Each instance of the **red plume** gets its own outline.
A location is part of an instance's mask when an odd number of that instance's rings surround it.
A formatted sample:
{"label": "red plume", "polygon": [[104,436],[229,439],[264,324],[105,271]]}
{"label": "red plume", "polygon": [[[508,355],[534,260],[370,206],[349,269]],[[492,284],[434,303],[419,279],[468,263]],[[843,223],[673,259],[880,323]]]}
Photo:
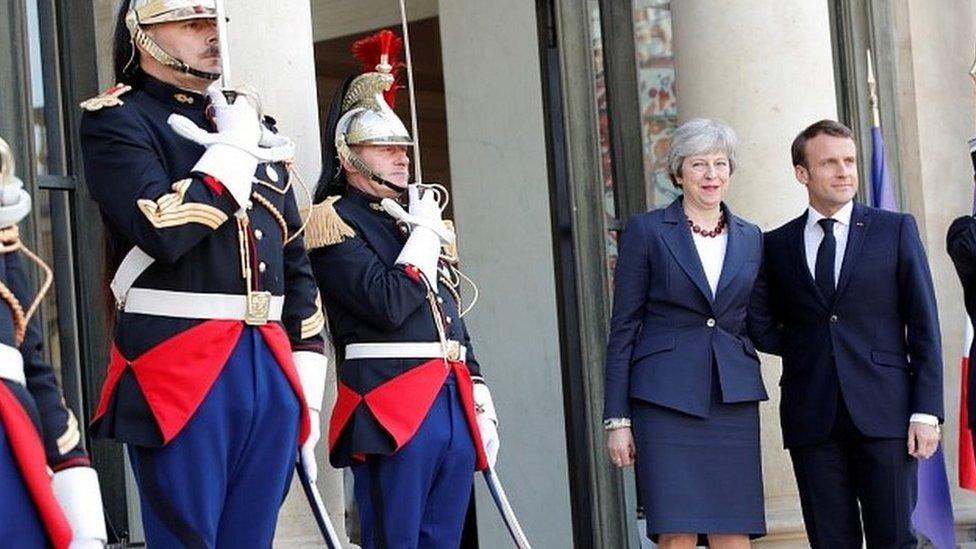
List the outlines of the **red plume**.
{"label": "red plume", "polygon": [[384,98],[391,108],[395,105],[396,92],[401,86],[399,75],[400,70],[403,66],[400,57],[403,45],[401,38],[392,31],[385,29],[355,42],[352,47],[353,55],[361,62],[364,72],[374,72],[381,63],[384,55],[386,56],[386,63],[392,67],[392,73],[394,77],[394,83],[389,90],[384,93]]}

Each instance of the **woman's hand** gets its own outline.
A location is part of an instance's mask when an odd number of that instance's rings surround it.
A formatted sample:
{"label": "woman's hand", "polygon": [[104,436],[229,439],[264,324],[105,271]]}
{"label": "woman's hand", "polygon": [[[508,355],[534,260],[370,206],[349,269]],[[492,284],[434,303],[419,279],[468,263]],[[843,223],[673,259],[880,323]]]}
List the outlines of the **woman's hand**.
{"label": "woman's hand", "polygon": [[622,427],[608,431],[608,451],[611,462],[619,468],[631,466],[634,464],[636,453],[631,427]]}

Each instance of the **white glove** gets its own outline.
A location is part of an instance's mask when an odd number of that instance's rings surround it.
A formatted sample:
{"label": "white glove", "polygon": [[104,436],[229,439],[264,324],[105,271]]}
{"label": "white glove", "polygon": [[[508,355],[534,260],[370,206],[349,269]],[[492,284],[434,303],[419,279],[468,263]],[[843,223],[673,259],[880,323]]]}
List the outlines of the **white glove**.
{"label": "white glove", "polygon": [[19,350],[12,346],[0,343],[0,379],[6,379],[20,384],[21,386],[26,385],[26,378],[23,360],[23,356]]}
{"label": "white glove", "polygon": [[307,440],[301,445],[300,452],[301,464],[310,480],[313,485],[317,481],[317,464],[314,449],[320,437],[321,422],[320,421],[319,412],[309,408],[311,430]]}
{"label": "white glove", "polygon": [[386,198],[381,204],[390,215],[411,225],[412,230],[408,239],[396,260],[396,264],[411,264],[420,270],[427,280],[431,288],[436,292],[438,283],[437,268],[442,243],[454,242],[454,234],[446,226],[441,218],[441,210],[434,192],[421,192],[417,185],[410,185],[408,189],[409,203],[409,213],[392,200]]}
{"label": "white glove", "polygon": [[500,439],[497,429],[497,417],[491,395],[487,385],[480,383],[475,383],[473,387],[473,396],[476,412],[476,418],[485,452],[490,467],[494,468],[500,447]]}
{"label": "white glove", "polygon": [[322,354],[309,351],[298,351],[293,353],[293,359],[300,381],[308,409],[311,430],[308,439],[301,445],[300,454],[302,464],[311,481],[314,483],[317,477],[317,468],[314,449],[321,436],[321,421],[319,417],[324,396],[328,359]]}
{"label": "white glove", "polygon": [[53,492],[71,528],[73,537],[69,549],[91,549],[104,547],[107,541],[107,536],[103,513],[103,508],[98,479],[94,469],[87,467],[73,467],[53,473],[52,484]]}
{"label": "white glove", "polygon": [[206,92],[212,104],[217,132],[213,133],[204,130],[182,115],[172,114],[168,119],[168,124],[178,134],[207,148],[192,170],[205,173],[219,180],[242,209],[246,204],[251,192],[251,185],[258,162],[264,160],[259,143],[262,138],[262,125],[256,110],[244,97],[239,96],[233,103],[229,104],[222,90],[213,87]]}
{"label": "white glove", "polygon": [[414,227],[396,260],[396,264],[404,265],[409,264],[417,268],[426,279],[431,288],[436,292],[438,283],[438,273],[437,268],[441,247],[440,240],[436,233],[424,226],[419,226]]}
{"label": "white glove", "polygon": [[0,185],[0,228],[6,228],[17,224],[30,213],[32,204],[30,194],[24,188],[23,182],[18,177],[12,177],[6,184]]}
{"label": "white glove", "polygon": [[442,220],[442,213],[435,193],[426,189],[421,197],[421,189],[416,185],[408,185],[409,212],[404,210],[396,201],[388,198],[382,200],[381,205],[387,213],[396,219],[405,222],[412,228],[419,226],[425,227],[436,233],[443,244],[453,244],[455,240],[455,235]]}

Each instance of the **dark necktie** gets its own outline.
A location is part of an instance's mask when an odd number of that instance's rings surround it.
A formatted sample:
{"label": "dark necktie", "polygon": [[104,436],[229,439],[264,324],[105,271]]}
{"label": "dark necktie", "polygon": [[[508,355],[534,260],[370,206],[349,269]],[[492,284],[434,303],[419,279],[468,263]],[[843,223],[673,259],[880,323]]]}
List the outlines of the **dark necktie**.
{"label": "dark necktie", "polygon": [[836,240],[833,231],[833,227],[837,220],[829,218],[825,218],[818,221],[818,223],[824,231],[824,237],[819,246],[817,253],[815,267],[815,280],[816,284],[828,302],[832,302],[835,292],[835,268]]}

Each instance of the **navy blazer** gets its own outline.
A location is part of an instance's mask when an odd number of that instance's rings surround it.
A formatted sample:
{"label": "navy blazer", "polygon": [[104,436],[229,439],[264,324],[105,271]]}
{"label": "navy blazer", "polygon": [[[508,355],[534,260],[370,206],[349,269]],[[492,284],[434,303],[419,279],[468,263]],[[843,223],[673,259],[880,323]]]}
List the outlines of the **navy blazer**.
{"label": "navy blazer", "polygon": [[726,403],[760,401],[768,398],[762,381],[759,360],[747,333],[748,302],[760,267],[762,252],[762,233],[757,227],[733,215],[726,205],[722,205],[728,224],[728,243],[721,276],[713,298],[679,198],[666,208],[638,215],[631,219],[623,234],[616,268],[613,310],[607,355],[604,418],[631,417],[629,399],[639,399],[700,417],[708,417],[712,398],[713,371],[717,370],[722,400]]}
{"label": "navy blazer", "polygon": [[781,421],[786,448],[822,442],[830,434],[841,395],[857,428],[868,437],[905,438],[911,413],[919,412],[943,418],[943,366],[937,308],[930,271],[914,218],[910,215],[885,211],[854,203],[848,240],[833,302],[828,302],[817,288],[806,261],[803,235],[808,213],[765,235],[763,275],[750,316],[755,325],[749,327],[759,350],[783,356]]}

